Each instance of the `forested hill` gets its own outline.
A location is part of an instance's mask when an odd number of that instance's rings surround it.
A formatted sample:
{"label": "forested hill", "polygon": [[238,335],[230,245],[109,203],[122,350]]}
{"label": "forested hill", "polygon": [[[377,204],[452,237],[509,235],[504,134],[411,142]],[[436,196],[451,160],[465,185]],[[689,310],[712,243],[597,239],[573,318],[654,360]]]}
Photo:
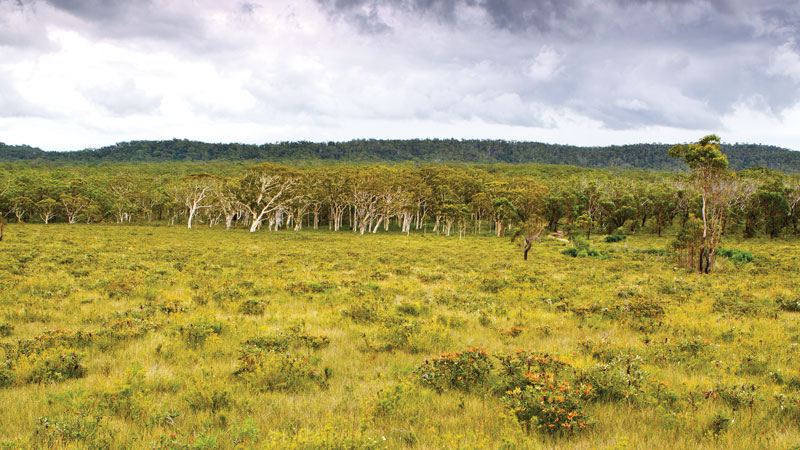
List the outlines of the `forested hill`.
{"label": "forested hill", "polygon": [[[530,142],[520,142],[495,140],[355,140],[344,142],[315,143],[302,141],[258,145],[236,144],[214,144],[176,139],[165,141],[132,141],[101,148],[67,152],[50,152],[27,146],[11,146],[0,143],[0,162],[35,160],[59,163],[78,163],[147,162],[224,160],[256,160],[269,161],[328,160],[355,162],[400,162],[404,161],[435,162],[564,164],[597,168],[612,167],[672,171],[685,170],[683,163],[666,155],[670,144],[641,144],[601,147],[581,147]],[[728,156],[731,167],[737,170],[760,166],[789,173],[800,173],[800,153],[778,147],[752,144],[723,145],[722,151]]]}

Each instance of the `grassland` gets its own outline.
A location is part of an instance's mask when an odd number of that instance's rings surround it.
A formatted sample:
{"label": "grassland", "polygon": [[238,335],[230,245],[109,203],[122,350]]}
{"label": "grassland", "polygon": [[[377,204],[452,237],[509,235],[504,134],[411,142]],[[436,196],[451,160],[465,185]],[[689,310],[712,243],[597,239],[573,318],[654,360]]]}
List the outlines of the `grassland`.
{"label": "grassland", "polygon": [[[237,448],[793,448],[800,443],[800,291],[800,254],[795,240],[726,240],[725,247],[750,251],[756,260],[739,265],[720,257],[716,273],[703,276],[675,268],[672,256],[664,253],[669,239],[632,236],[615,244],[592,238],[597,257],[572,257],[562,253],[571,244],[549,239],[535,243],[528,262],[508,239],[387,234],[367,235],[321,231],[254,233],[238,230],[92,225],[22,225],[10,225],[0,248],[0,412],[0,448],[159,448],[170,449]],[[554,431],[537,405],[528,403],[519,380],[540,390],[569,384],[565,408],[585,426]]]}

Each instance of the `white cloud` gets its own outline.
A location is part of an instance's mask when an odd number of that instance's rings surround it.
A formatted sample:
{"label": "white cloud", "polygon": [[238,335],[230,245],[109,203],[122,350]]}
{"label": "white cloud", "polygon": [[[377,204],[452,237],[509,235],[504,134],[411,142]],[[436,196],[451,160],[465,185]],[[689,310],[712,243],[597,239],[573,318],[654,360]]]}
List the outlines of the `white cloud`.
{"label": "white cloud", "polygon": [[563,69],[561,63],[562,59],[560,54],[552,48],[548,47],[544,47],[532,60],[526,69],[525,74],[534,81],[541,82],[549,81],[556,77]]}
{"label": "white cloud", "polygon": [[774,52],[770,67],[770,72],[776,75],[781,75],[790,77],[794,80],[800,82],[800,53],[794,50],[793,46],[787,43],[781,46]]}

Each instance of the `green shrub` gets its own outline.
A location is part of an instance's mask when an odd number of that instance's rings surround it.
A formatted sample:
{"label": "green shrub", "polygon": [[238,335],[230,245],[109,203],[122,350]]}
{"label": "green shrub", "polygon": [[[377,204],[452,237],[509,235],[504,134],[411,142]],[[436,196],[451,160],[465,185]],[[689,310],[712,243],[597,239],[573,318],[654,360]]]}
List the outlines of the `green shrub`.
{"label": "green shrub", "polygon": [[111,433],[102,426],[102,417],[88,414],[81,411],[75,411],[64,415],[48,417],[49,416],[39,417],[33,431],[33,442],[36,448],[61,448],[71,442],[78,443],[81,447],[85,446],[95,449],[105,449],[111,447],[110,443],[112,437]]}
{"label": "green shrub", "polygon": [[570,433],[579,431],[588,427],[590,422],[583,412],[584,396],[591,394],[591,387],[574,387],[567,381],[557,381],[551,376],[544,376],[521,388],[518,387],[506,392],[503,400],[507,408],[512,411],[521,425],[528,431],[535,429],[550,433]]}
{"label": "green shrub", "polygon": [[238,311],[243,314],[250,315],[259,316],[264,314],[265,309],[265,305],[267,302],[254,299],[247,299],[240,304]]}
{"label": "green shrub", "polygon": [[237,368],[233,374],[261,391],[298,391],[307,389],[314,386],[327,387],[331,373],[329,368],[318,368],[319,360],[287,353],[277,353],[270,351],[251,351],[243,350],[237,362]]}
{"label": "green shrub", "polygon": [[100,408],[115,416],[140,423],[149,417],[149,412],[152,406],[151,401],[150,390],[145,383],[145,373],[141,366],[130,366],[126,371],[124,378],[115,382],[113,386],[105,390],[97,392],[93,395],[98,398],[98,404]]}
{"label": "green shrub", "polygon": [[775,298],[775,302],[781,310],[792,312],[800,312],[800,296],[793,296],[791,297],[780,295]]}
{"label": "green shrub", "polygon": [[573,257],[577,257],[579,254],[579,250],[576,248],[572,247],[566,249],[561,252],[564,256],[565,255]]}
{"label": "green shrub", "polygon": [[612,243],[619,242],[625,239],[626,239],[627,236],[623,235],[613,234],[605,237],[604,241],[608,243]]}
{"label": "green shrub", "polygon": [[729,259],[737,265],[742,265],[752,262],[756,259],[750,252],[742,250],[730,249],[720,249],[717,253],[721,256]]}
{"label": "green shrub", "polygon": [[243,346],[269,351],[281,352],[293,348],[303,346],[312,349],[320,349],[326,347],[330,344],[330,339],[325,335],[317,335],[306,333],[301,326],[294,326],[284,330],[276,330],[268,334],[252,337],[243,342]]}
{"label": "green shrub", "polygon": [[183,397],[186,402],[192,410],[208,410],[215,412],[229,408],[233,403],[233,395],[228,387],[218,379],[204,376],[192,379],[188,385]]}
{"label": "green shrub", "polygon": [[72,350],[63,348],[53,348],[45,350],[41,353],[29,356],[23,361],[18,362],[22,374],[21,378],[28,382],[36,383],[46,381],[59,381],[72,378],[81,378],[85,376],[87,372],[86,368],[80,363],[85,356]]}
{"label": "green shrub", "polygon": [[499,367],[498,384],[495,389],[501,394],[508,391],[523,387],[531,383],[531,377],[537,377],[541,375],[549,374],[553,376],[557,376],[564,370],[570,368],[568,364],[555,357],[545,353],[539,353],[523,350],[517,350],[509,354],[495,356],[499,362]]}
{"label": "green shrub", "polygon": [[209,336],[214,335],[219,335],[222,331],[224,327],[223,323],[217,320],[204,316],[195,319],[184,326],[180,327],[179,330],[184,339],[189,346],[195,347],[204,343]]}
{"label": "green shrub", "polygon": [[9,323],[5,322],[6,323],[0,323],[0,337],[7,337],[12,335],[14,330],[14,326]]}
{"label": "green shrub", "polygon": [[488,380],[493,366],[487,353],[484,349],[476,347],[460,352],[445,353],[436,358],[431,358],[418,368],[415,373],[422,384],[439,392],[454,389],[465,391],[471,391],[484,386]]}

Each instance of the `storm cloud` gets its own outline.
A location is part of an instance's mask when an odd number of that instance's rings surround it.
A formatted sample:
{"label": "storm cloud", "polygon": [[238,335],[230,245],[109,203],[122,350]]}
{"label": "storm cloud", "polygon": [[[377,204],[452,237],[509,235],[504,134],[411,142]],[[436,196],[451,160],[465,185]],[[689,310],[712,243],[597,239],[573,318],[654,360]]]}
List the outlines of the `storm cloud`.
{"label": "storm cloud", "polygon": [[[118,140],[181,137],[209,140],[252,142],[305,139],[445,137],[525,139],[587,145],[649,141],[677,142],[695,139],[706,132],[716,132],[728,140],[759,142],[800,148],[800,133],[794,125],[800,113],[800,10],[793,1],[702,0],[297,0],[222,2],[207,0],[0,0],[0,71],[6,75],[0,101],[0,141],[64,148],[104,145]],[[42,124],[24,119],[36,109],[56,112],[49,120],[64,134],[46,139],[34,131]]]}

